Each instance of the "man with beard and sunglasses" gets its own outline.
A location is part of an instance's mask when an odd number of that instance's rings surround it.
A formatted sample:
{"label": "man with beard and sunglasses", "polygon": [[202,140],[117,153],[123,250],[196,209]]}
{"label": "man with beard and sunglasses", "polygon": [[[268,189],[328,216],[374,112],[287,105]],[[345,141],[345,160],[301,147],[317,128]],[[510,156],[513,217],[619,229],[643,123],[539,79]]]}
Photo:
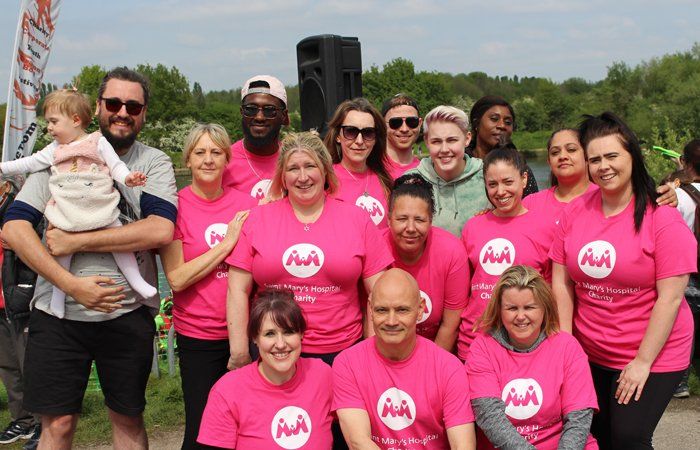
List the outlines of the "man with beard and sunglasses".
{"label": "man with beard and sunglasses", "polygon": [[[71,447],[91,366],[94,360],[112,426],[114,448],[146,449],[148,445],[142,414],[145,406],[145,390],[153,356],[154,314],[159,307],[158,295],[145,299],[133,292],[115,263],[112,252],[135,252],[142,276],[154,286],[157,280],[154,254],[150,250],[171,242],[177,213],[175,180],[170,157],[135,140],[144,123],[149,95],[148,82],[143,76],[125,67],[119,67],[106,74],[99,88],[96,113],[101,131],[130,170],[141,170],[147,177],[146,186],[132,189],[118,184],[121,197],[119,205],[123,227],[76,233],[69,233],[50,227],[46,232],[46,248],[42,245],[33,227],[40,220],[50,196],[47,171],[31,175],[6,213],[3,237],[26,263],[39,274],[29,321],[29,335],[25,359],[25,407],[41,415],[43,431],[40,440],[41,448],[66,449]],[[65,318],[60,319],[52,315],[49,305],[53,284],[66,293]],[[74,254],[70,271],[66,271],[51,256]]]}
{"label": "man with beard and sunglasses", "polygon": [[257,75],[246,81],[241,90],[241,105],[242,127],[244,138],[231,146],[231,157],[223,177],[223,187],[232,187],[261,201],[267,194],[276,165],[279,152],[279,138],[281,127],[289,125],[286,90],[283,83],[275,77],[267,75]]}
{"label": "man with beard and sunglasses", "polygon": [[415,100],[405,94],[399,93],[384,102],[381,113],[387,124],[387,153],[386,167],[392,179],[396,179],[401,176],[407,171],[418,166],[420,160],[412,154],[413,147],[420,134],[420,127],[422,123],[422,119],[419,114],[419,108]]}

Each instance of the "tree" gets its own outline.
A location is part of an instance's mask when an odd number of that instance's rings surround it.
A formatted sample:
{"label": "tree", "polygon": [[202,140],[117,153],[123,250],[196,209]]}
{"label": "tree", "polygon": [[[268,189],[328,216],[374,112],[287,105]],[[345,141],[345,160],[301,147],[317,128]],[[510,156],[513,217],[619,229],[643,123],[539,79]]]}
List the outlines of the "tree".
{"label": "tree", "polygon": [[83,66],[79,74],[73,77],[71,82],[73,86],[83,93],[87,94],[91,98],[92,103],[96,103],[99,87],[102,81],[107,72],[104,68],[98,65],[94,65],[90,66]]}
{"label": "tree", "polygon": [[161,64],[159,64],[153,67],[147,64],[141,64],[137,66],[136,71],[144,75],[149,79],[150,85],[150,96],[148,108],[148,114],[149,120],[156,121],[160,120],[167,121],[194,116],[194,105],[187,78],[175,67],[168,68]]}
{"label": "tree", "polygon": [[199,109],[204,108],[206,102],[201,86],[198,82],[195,82],[193,86],[192,93],[193,100],[195,107]]}

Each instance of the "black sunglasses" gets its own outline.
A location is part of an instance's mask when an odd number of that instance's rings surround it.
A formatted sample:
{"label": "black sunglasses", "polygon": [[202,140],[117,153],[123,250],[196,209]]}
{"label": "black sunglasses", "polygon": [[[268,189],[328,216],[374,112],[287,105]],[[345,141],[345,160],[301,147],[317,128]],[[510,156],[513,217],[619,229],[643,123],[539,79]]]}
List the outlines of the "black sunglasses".
{"label": "black sunglasses", "polygon": [[253,104],[247,104],[241,106],[241,112],[243,116],[249,118],[254,118],[257,114],[261,109],[265,119],[271,119],[276,117],[279,111],[283,111],[285,108],[272,105],[267,105],[261,106]]}
{"label": "black sunglasses", "polygon": [[116,113],[120,111],[123,105],[124,107],[125,105],[127,114],[132,116],[136,116],[140,114],[145,106],[145,105],[138,102],[130,100],[126,102],[122,102],[119,98],[102,98],[105,104],[106,110],[112,113]]}
{"label": "black sunglasses", "polygon": [[340,126],[343,138],[354,141],[361,133],[363,140],[374,141],[376,138],[376,129],[373,127],[363,128],[361,129],[357,127],[353,126]]}
{"label": "black sunglasses", "polygon": [[408,117],[394,117],[388,120],[388,124],[391,129],[396,130],[402,127],[404,121],[409,128],[414,129],[418,127],[420,122],[420,118],[416,116],[410,116]]}

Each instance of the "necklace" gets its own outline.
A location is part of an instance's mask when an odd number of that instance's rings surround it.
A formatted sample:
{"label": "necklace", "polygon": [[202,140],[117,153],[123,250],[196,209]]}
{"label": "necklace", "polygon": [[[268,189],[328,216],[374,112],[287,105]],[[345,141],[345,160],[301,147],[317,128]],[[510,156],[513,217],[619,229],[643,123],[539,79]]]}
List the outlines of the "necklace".
{"label": "necklace", "polygon": [[262,177],[256,172],[251,163],[247,155],[247,151],[244,147],[243,150],[243,154],[249,166],[249,167],[255,176],[261,181],[262,181]]}
{"label": "necklace", "polygon": [[[368,197],[369,195],[368,191],[369,175],[369,168],[368,168],[365,174],[365,186],[363,194],[363,196]],[[343,168],[354,181],[356,182],[360,181],[341,163],[341,165]]]}
{"label": "necklace", "polygon": [[320,217],[323,211],[323,204],[320,209],[312,214],[308,218],[304,218],[308,221],[302,221],[298,214],[296,210],[292,209],[298,221],[303,225],[303,230],[306,232],[310,231],[311,225],[317,221]]}

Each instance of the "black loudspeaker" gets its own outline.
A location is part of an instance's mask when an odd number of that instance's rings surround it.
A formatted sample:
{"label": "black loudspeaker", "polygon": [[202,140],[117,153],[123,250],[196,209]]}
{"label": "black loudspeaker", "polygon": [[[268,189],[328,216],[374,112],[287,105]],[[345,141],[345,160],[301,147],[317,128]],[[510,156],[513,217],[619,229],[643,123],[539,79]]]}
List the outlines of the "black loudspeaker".
{"label": "black loudspeaker", "polygon": [[355,37],[343,37],[336,35],[319,35],[306,38],[297,44],[297,54],[301,119],[302,130],[316,129],[324,137],[326,133],[328,122],[331,118],[337,106],[345,100],[362,96],[362,70],[360,41]]}

